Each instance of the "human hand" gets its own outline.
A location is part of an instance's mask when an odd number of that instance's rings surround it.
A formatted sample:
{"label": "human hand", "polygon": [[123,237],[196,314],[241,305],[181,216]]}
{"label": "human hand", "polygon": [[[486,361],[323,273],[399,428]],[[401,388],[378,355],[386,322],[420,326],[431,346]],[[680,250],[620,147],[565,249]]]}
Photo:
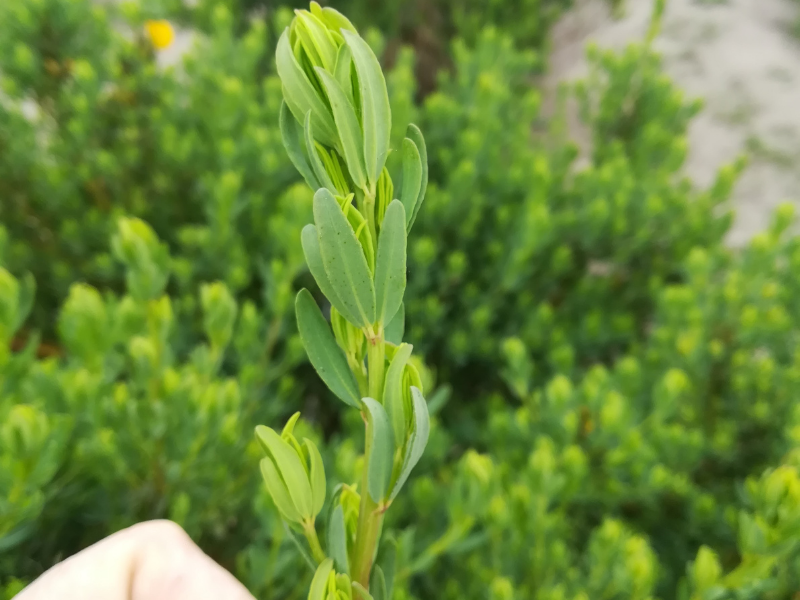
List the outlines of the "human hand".
{"label": "human hand", "polygon": [[16,596],[15,600],[254,600],[242,584],[200,550],[180,527],[171,521],[161,520],[141,523],[116,533],[51,568]]}

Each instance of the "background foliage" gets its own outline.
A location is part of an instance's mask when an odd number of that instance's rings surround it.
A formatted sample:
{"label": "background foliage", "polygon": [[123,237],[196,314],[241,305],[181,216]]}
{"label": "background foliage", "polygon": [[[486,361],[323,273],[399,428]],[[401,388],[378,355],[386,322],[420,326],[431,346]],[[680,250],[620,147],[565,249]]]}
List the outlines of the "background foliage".
{"label": "background foliage", "polygon": [[[513,12],[509,2],[403,4],[354,0],[338,3],[386,59],[396,145],[410,120],[419,123],[428,141],[431,184],[409,245],[407,333],[424,357],[434,426],[427,454],[388,522],[401,551],[396,598],[465,597],[564,599],[673,598],[789,598],[800,586],[800,416],[794,394],[800,379],[799,325],[800,252],[789,207],[777,211],[772,228],[735,253],[721,243],[731,219],[725,203],[743,163],[723,166],[711,188],[699,189],[681,175],[687,125],[701,104],[685,98],[664,75],[648,40],[617,53],[589,49],[590,76],[562,96],[576,99],[593,142],[585,157],[569,139],[563,111],[543,116],[535,77],[546,65],[548,28],[568,2],[530,0]],[[148,518],[170,517],[262,598],[303,598],[309,577],[259,483],[252,429],[259,422],[281,422],[299,408],[311,421],[331,479],[351,481],[361,466],[353,440],[360,423],[345,419],[305,361],[296,335],[291,298],[299,287],[314,287],[303,266],[298,229],[309,220],[311,192],[299,181],[281,146],[277,117],[281,95],[273,64],[273,43],[292,15],[287,7],[230,0],[183,3],[151,0],[114,8],[82,0],[0,2],[0,584],[6,598],[49,566],[120,527]],[[141,31],[145,18],[166,16],[197,31],[194,48],[178,65],[166,68]]]}

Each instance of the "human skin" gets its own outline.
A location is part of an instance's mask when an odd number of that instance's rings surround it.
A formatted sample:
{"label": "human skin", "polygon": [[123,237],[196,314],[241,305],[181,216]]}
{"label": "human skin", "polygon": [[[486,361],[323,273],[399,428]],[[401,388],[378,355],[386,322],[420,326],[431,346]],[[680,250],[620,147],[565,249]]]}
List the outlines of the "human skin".
{"label": "human skin", "polygon": [[14,600],[244,600],[254,600],[243,585],[200,550],[179,526],[169,521],[159,520],[140,523],[116,533],[51,568],[16,596]]}

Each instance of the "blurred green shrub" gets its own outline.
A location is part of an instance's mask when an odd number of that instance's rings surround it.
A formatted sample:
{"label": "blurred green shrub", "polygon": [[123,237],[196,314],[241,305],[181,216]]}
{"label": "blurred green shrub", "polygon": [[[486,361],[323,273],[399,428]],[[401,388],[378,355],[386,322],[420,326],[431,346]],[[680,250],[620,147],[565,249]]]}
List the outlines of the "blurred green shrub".
{"label": "blurred green shrub", "polygon": [[729,214],[719,216],[742,163],[723,168],[710,190],[696,191],[679,173],[686,154],[685,132],[689,119],[700,108],[696,102],[687,102],[661,71],[658,57],[645,45],[631,46],[621,55],[590,50],[590,76],[578,89],[587,124],[593,134],[592,159],[586,167],[576,166],[576,147],[551,135],[532,144],[529,126],[538,117],[539,95],[527,82],[534,56],[514,51],[510,39],[487,29],[474,50],[455,44],[456,75],[444,77],[439,90],[425,101],[420,119],[430,139],[431,184],[425,211],[410,251],[410,298],[406,308],[412,341],[424,341],[427,356],[457,388],[457,395],[469,396],[501,370],[503,338],[513,335],[522,339],[531,354],[533,375],[540,379],[554,372],[576,373],[596,361],[606,362],[643,336],[659,287],[681,277],[682,262],[693,247],[717,247],[729,225]]}
{"label": "blurred green shrub", "polygon": [[[467,452],[455,466],[431,467],[428,475],[415,481],[408,519],[416,525],[419,562],[408,566],[417,596],[463,597],[499,589],[502,597],[571,598],[789,598],[797,589],[799,475],[797,457],[800,438],[796,392],[800,379],[796,293],[800,241],[785,231],[794,219],[790,205],[780,207],[770,230],[756,237],[740,254],[721,247],[692,250],[684,263],[685,280],[660,288],[648,338],[607,367],[596,365],[579,378],[558,372],[538,387],[531,379],[530,351],[517,336],[504,342],[507,365],[503,375],[520,400],[514,408],[498,393],[482,398],[489,416],[475,443],[487,453]],[[447,507],[440,505],[440,489],[449,490]]]}
{"label": "blurred green shrub", "polygon": [[[426,360],[434,423],[427,454],[387,524],[398,543],[397,598],[485,596],[500,599],[788,598],[797,591],[800,415],[793,398],[798,381],[798,241],[787,233],[793,215],[782,207],[772,228],[739,253],[721,245],[730,221],[724,204],[742,164],[724,167],[709,190],[697,190],[681,175],[687,125],[699,108],[668,81],[647,42],[618,53],[590,50],[590,76],[574,90],[592,145],[582,151],[567,138],[564,113],[545,118],[531,77],[543,68],[548,27],[565,2],[529,2],[517,13],[501,2],[431,5],[443,20],[427,19],[410,35],[402,19],[423,15],[396,3],[354,3],[341,6],[359,25],[383,28],[387,55],[396,36],[424,52],[424,24],[438,43],[452,34],[452,66],[422,103],[415,102],[421,83],[411,50],[397,51],[387,80],[392,98],[394,148],[411,119],[425,130],[431,168],[428,199],[410,248],[407,329]],[[302,598],[310,575],[257,480],[251,437],[256,422],[281,420],[301,400],[333,482],[355,480],[362,460],[345,440],[359,424],[340,417],[304,359],[296,338],[291,298],[300,286],[312,286],[296,243],[312,197],[284,156],[277,125],[280,91],[273,73],[272,43],[290,15],[284,7],[245,18],[252,5],[201,0],[190,10],[161,0],[113,9],[82,0],[33,0],[0,4],[0,570],[0,596],[9,597],[51,564],[122,526],[151,517],[171,517],[262,598]],[[165,67],[143,33],[144,20],[171,12],[198,27],[194,48],[177,66]],[[111,25],[126,22],[124,36]]]}

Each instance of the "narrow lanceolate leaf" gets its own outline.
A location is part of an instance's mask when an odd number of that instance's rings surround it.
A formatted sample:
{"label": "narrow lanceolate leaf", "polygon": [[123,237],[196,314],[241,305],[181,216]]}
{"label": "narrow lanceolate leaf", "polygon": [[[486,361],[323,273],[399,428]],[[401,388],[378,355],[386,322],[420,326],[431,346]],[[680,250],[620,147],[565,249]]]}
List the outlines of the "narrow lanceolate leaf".
{"label": "narrow lanceolate leaf", "polygon": [[327,538],[328,554],[334,561],[337,572],[342,573],[349,574],[350,570],[347,549],[347,536],[343,509],[341,505],[337,503],[336,507],[331,511],[328,523],[328,533]]}
{"label": "narrow lanceolate leaf", "polygon": [[405,315],[404,304],[401,303],[400,307],[385,327],[384,338],[392,344],[399,345],[402,341],[404,333],[405,321]]}
{"label": "narrow lanceolate leaf", "polygon": [[354,33],[357,33],[356,29],[350,21],[345,16],[335,9],[328,7],[322,8],[322,19],[327,25],[335,31],[340,32],[343,28]]}
{"label": "narrow lanceolate leaf", "polygon": [[426,192],[428,181],[428,163],[426,146],[423,135],[416,125],[410,124],[407,129],[407,137],[413,141],[419,151],[422,168],[422,176],[420,190],[414,207],[414,211],[409,221],[408,230],[409,232],[416,219],[424,198]]}
{"label": "narrow lanceolate leaf", "polygon": [[333,76],[317,66],[316,70],[327,92],[331,105],[341,144],[351,177],[356,185],[362,189],[366,187],[366,179],[363,154],[363,141],[360,127],[352,105],[342,88]]}
{"label": "narrow lanceolate leaf", "polygon": [[327,597],[326,590],[330,574],[333,569],[333,560],[328,558],[322,562],[321,562],[314,575],[309,591],[308,600],[321,600]]}
{"label": "narrow lanceolate leaf", "polygon": [[335,66],[337,51],[337,47],[327,27],[321,19],[309,12],[301,10],[296,12],[296,17],[299,22],[295,28],[296,33],[301,39],[304,46],[308,49],[313,48],[313,52],[318,57],[320,62],[315,64],[322,64],[324,68],[332,71]]}
{"label": "narrow lanceolate leaf", "polygon": [[[313,125],[312,114],[309,110],[305,117],[304,124],[304,137],[307,155],[316,178],[320,182],[320,187],[326,188],[332,193],[336,195],[337,191],[331,178],[324,166],[317,152],[314,140],[314,132]],[[338,143],[338,135],[335,143]]]}
{"label": "narrow lanceolate leaf", "polygon": [[395,440],[399,447],[405,441],[406,433],[406,420],[403,397],[403,391],[402,387],[404,370],[413,348],[410,344],[401,344],[398,348],[387,371],[384,390],[384,405],[392,425]]}
{"label": "narrow lanceolate leaf", "polygon": [[283,86],[285,100],[295,118],[298,122],[303,122],[307,113],[311,111],[314,128],[319,140],[326,145],[334,146],[336,139],[336,128],[332,115],[298,63],[292,50],[289,40],[288,27],[281,35],[276,50],[276,62],[277,70]]}
{"label": "narrow lanceolate leaf", "polygon": [[274,464],[273,460],[269,457],[264,457],[260,463],[260,469],[268,491],[281,515],[289,521],[299,523],[303,519],[295,507],[283,482]]}
{"label": "narrow lanceolate leaf", "polygon": [[319,451],[316,446],[311,440],[304,438],[304,442],[308,451],[310,467],[309,478],[312,494],[312,507],[314,516],[318,515],[323,507],[326,496],[326,480],[323,462]]}
{"label": "narrow lanceolate leaf", "polygon": [[407,240],[405,210],[400,200],[393,200],[387,209],[381,228],[378,244],[375,272],[375,296],[378,321],[385,324],[395,315],[402,302],[406,284],[406,250]]}
{"label": "narrow lanceolate leaf", "polygon": [[273,430],[264,426],[257,426],[256,434],[260,441],[268,450],[280,476],[285,484],[292,502],[300,516],[305,519],[312,517],[312,496],[311,489],[305,469],[296,451]]}
{"label": "narrow lanceolate leaf", "polygon": [[352,104],[355,110],[356,106],[354,101],[352,77],[352,55],[348,45],[344,44],[338,50],[337,61],[334,73],[335,78],[344,91],[348,101]]}
{"label": "narrow lanceolate leaf", "polygon": [[394,444],[392,429],[384,407],[374,399],[365,396],[362,400],[362,406],[367,415],[367,441],[368,455],[367,490],[374,502],[379,503],[385,499],[391,479],[393,462]]}
{"label": "narrow lanceolate leaf", "polygon": [[313,204],[314,217],[319,235],[320,250],[325,270],[332,287],[346,309],[339,312],[349,320],[348,315],[357,315],[358,319],[350,323],[360,327],[365,327],[375,323],[375,293],[370,271],[361,245],[333,195],[323,187],[315,194]]}
{"label": "narrow lanceolate leaf", "polygon": [[377,563],[379,564],[384,576],[386,591],[386,597],[391,599],[392,597],[396,566],[397,544],[396,539],[389,537],[382,541]]}
{"label": "narrow lanceolate leaf", "polygon": [[373,596],[373,600],[390,600],[390,598],[387,594],[387,588],[385,578],[382,570],[380,566],[376,565],[373,570],[371,577],[370,588]]}
{"label": "narrow lanceolate leaf", "polygon": [[334,394],[347,404],[352,406],[359,407],[358,385],[347,363],[347,358],[333,336],[331,329],[313,298],[308,290],[302,289],[296,297],[296,311],[298,328],[302,342],[312,364],[320,377]]}
{"label": "narrow lanceolate leaf", "polygon": [[393,487],[389,500],[394,499],[406,481],[421,457],[427,444],[430,428],[430,424],[426,401],[417,387],[411,387],[414,425],[414,430],[407,444],[402,469]]}
{"label": "narrow lanceolate leaf", "polygon": [[306,155],[301,144],[302,130],[298,123],[292,115],[285,101],[283,101],[281,107],[279,122],[284,146],[293,165],[301,175],[312,190],[319,189],[320,185],[310,166]]}
{"label": "narrow lanceolate leaf", "polygon": [[308,224],[303,229],[301,233],[301,242],[305,257],[310,271],[321,291],[332,305],[350,322],[358,322],[358,317],[357,313],[347,314],[347,308],[339,298],[328,278],[324,265],[319,245],[319,239],[316,227],[312,224]]}
{"label": "narrow lanceolate leaf", "polygon": [[402,145],[403,183],[401,197],[400,199],[405,209],[407,225],[410,223],[413,216],[416,203],[418,199],[422,181],[422,164],[420,154],[415,143],[409,138],[405,138]]}
{"label": "narrow lanceolate leaf", "polygon": [[360,36],[347,30],[342,30],[345,41],[350,48],[357,74],[361,101],[361,110],[364,141],[364,153],[367,176],[371,186],[375,186],[383,168],[388,153],[391,124],[391,112],[385,80],[379,62],[369,46]]}

